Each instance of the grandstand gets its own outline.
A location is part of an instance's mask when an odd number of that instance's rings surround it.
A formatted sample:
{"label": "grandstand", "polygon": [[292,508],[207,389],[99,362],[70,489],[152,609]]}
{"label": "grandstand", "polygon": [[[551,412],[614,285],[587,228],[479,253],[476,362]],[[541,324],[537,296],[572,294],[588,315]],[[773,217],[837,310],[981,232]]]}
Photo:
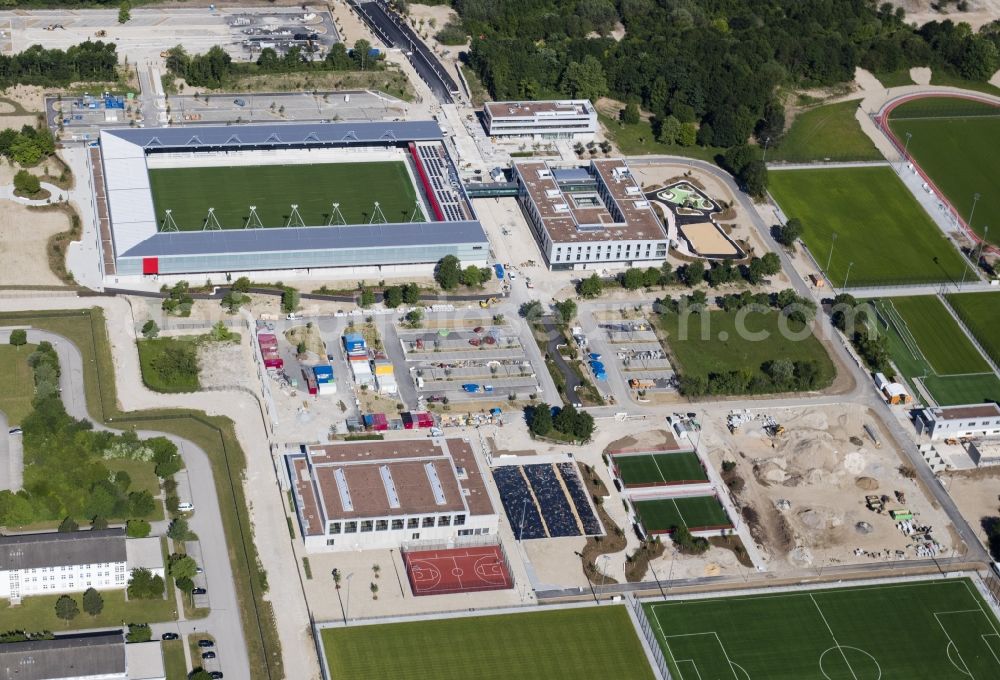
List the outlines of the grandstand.
{"label": "grandstand", "polygon": [[515,537],[519,539],[554,538],[558,537],[603,535],[604,531],[591,504],[575,463],[560,462],[523,465],[504,465],[494,468],[493,474],[502,502]]}
{"label": "grandstand", "polygon": [[486,264],[489,244],[442,141],[440,126],[431,121],[353,122],[301,123],[102,130],[99,143],[89,153],[106,281],[132,277],[199,274],[236,276],[245,273],[309,274],[338,267],[357,275],[402,272],[413,266],[428,267],[446,255],[455,255],[465,264]]}

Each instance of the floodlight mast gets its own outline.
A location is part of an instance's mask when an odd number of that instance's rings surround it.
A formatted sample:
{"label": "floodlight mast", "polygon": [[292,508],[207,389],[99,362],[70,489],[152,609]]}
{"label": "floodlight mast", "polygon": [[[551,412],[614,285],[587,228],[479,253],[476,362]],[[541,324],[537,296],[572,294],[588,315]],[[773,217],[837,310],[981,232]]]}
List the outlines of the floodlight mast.
{"label": "floodlight mast", "polygon": [[208,207],[208,213],[202,230],[221,230],[222,228],[215,214],[214,207]]}
{"label": "floodlight mast", "polygon": [[164,220],[161,230],[163,232],[178,232],[179,229],[172,215],[172,209],[166,209]]}
{"label": "floodlight mast", "polygon": [[388,223],[378,201],[374,201],[374,208],[369,224],[379,223],[382,224]]}
{"label": "floodlight mast", "polygon": [[291,212],[286,223],[286,228],[294,226],[299,227],[304,227],[306,226],[303,219],[300,214],[298,208],[298,204],[291,204]]}
{"label": "floodlight mast", "polygon": [[249,206],[250,210],[247,220],[244,226],[245,229],[259,228],[263,228],[263,225],[258,213],[255,205]]}
{"label": "floodlight mast", "polygon": [[346,221],[341,211],[339,202],[334,202],[332,205],[332,210],[326,226],[332,226],[337,225],[342,226],[346,226]]}

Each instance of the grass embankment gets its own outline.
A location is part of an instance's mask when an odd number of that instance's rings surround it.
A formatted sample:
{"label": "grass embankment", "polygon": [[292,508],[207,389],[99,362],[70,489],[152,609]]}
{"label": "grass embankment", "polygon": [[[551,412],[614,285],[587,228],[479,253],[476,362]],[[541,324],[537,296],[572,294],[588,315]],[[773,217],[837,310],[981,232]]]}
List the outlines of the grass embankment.
{"label": "grass embankment", "polygon": [[145,385],[153,391],[164,393],[194,392],[200,389],[197,358],[197,348],[200,336],[182,336],[139,340],[137,344],[142,378]]}
{"label": "grass embankment", "polygon": [[22,420],[33,409],[31,404],[34,394],[33,373],[26,360],[35,349],[36,345],[28,344],[18,348],[10,345],[0,345],[0,373],[3,377],[4,384],[0,396],[0,409],[7,417],[9,425],[13,427],[20,424]]}
{"label": "grass embankment", "polygon": [[267,574],[260,568],[247,511],[247,502],[241,482],[246,465],[245,455],[236,438],[232,422],[228,418],[206,415],[202,412],[183,409],[163,409],[123,413],[118,407],[113,361],[106,330],[103,312],[99,307],[85,310],[0,313],[0,323],[28,325],[65,336],[79,348],[83,358],[84,385],[89,413],[94,420],[113,426],[168,432],[188,439],[204,450],[210,458],[240,606],[240,615],[247,644],[250,667],[257,669],[261,678],[276,678],[284,675],[279,642],[271,604],[262,600],[267,588]]}
{"label": "grass embankment", "polygon": [[152,600],[126,600],[126,592],[122,590],[99,591],[105,603],[102,612],[96,616],[91,616],[82,610],[82,594],[70,594],[80,607],[80,614],[69,622],[57,618],[55,611],[55,604],[60,595],[41,595],[24,598],[20,605],[12,608],[7,600],[0,600],[0,620],[4,630],[49,630],[56,632],[75,629],[120,626],[131,622],[136,623],[171,621],[177,618],[172,592],[166,599]]}
{"label": "grass embankment", "polygon": [[186,680],[188,676],[188,670],[186,666],[186,661],[183,648],[184,643],[180,640],[161,641],[161,645],[165,668],[166,680]]}
{"label": "grass embankment", "polygon": [[830,160],[845,161],[871,161],[884,160],[882,155],[863,131],[855,116],[860,100],[851,100],[833,104],[821,105],[803,112],[796,116],[788,131],[777,146],[770,150],[767,156],[768,161],[804,162]]}
{"label": "grass embankment", "polygon": [[672,155],[698,159],[714,163],[716,157],[722,155],[725,151],[722,147],[684,146],[673,144],[667,144],[657,141],[650,122],[643,120],[635,124],[625,124],[605,114],[599,114],[599,119],[606,132],[607,136],[624,155],[644,155],[653,154]]}
{"label": "grass embankment", "polygon": [[967,267],[964,259],[888,166],[775,171],[770,174],[770,192],[788,218],[800,218],[804,228],[802,239],[822,268],[830,261],[827,275],[835,286],[861,286],[958,281]]}

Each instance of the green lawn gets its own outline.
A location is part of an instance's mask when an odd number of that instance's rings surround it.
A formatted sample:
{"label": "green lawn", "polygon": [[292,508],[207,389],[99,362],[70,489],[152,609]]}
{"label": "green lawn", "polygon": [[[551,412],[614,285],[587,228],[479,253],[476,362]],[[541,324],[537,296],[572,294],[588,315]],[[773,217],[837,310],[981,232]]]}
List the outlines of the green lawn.
{"label": "green lawn", "polygon": [[[960,280],[967,265],[961,256],[889,167],[862,167],[775,171],[770,174],[771,193],[787,217],[801,219],[804,230],[802,239],[822,268],[831,260],[827,275],[836,287],[843,287],[851,261],[849,286],[882,285]],[[830,260],[833,233],[837,234]]]}
{"label": "green lawn", "polygon": [[863,131],[854,116],[860,100],[851,100],[809,109],[795,117],[789,129],[778,146],[768,152],[767,161],[803,162],[830,159],[835,160],[883,160],[882,155]]}
{"label": "green lawn", "polygon": [[[729,371],[758,370],[767,362],[780,358],[796,361],[816,361],[819,365],[819,389],[828,386],[835,376],[835,367],[820,342],[810,333],[803,338],[787,337],[780,329],[778,312],[774,310],[747,314],[742,328],[738,328],[737,312],[716,310],[700,315],[690,315],[685,328],[682,316],[677,314],[665,314],[660,317],[661,326],[667,334],[668,347],[682,374],[708,376],[714,373],[724,373]],[[708,316],[707,325],[702,326],[701,316]],[[709,330],[702,334],[703,327]]]}
{"label": "green lawn", "polygon": [[897,678],[901,680],[994,680],[1000,676],[1000,625],[968,580],[942,580],[690,600],[646,603],[644,607],[676,680],[766,678],[770,680],[869,680]]}
{"label": "green lawn", "polygon": [[976,293],[952,294],[947,296],[948,302],[994,362],[1000,364],[1000,292],[991,292],[987,293]]}
{"label": "green lawn", "polygon": [[941,406],[974,403],[1000,398],[1000,381],[955,321],[948,313],[938,298],[931,296],[883,299],[875,303],[881,319],[879,329],[885,333],[890,356],[907,383],[913,396],[923,401],[916,387],[916,379],[920,379],[934,400]]}
{"label": "green lawn", "polygon": [[879,80],[884,87],[889,88],[902,86],[913,85],[914,83],[911,77],[909,68],[905,68],[897,71],[874,73],[875,77]]}
{"label": "green lawn", "polygon": [[131,479],[130,491],[140,491],[145,490],[155,497],[160,494],[160,481],[155,472],[155,463],[148,461],[142,461],[122,459],[105,459],[104,463],[110,472],[125,471]]}
{"label": "green lawn", "polygon": [[639,155],[654,154],[673,155],[698,159],[714,163],[716,156],[724,154],[725,149],[720,147],[688,146],[682,146],[674,144],[665,144],[656,140],[650,122],[642,119],[638,124],[626,125],[605,114],[599,114],[599,119],[609,138],[621,151],[623,155]]}
{"label": "green lawn", "polygon": [[191,392],[199,390],[200,386],[198,377],[197,344],[200,338],[194,337],[142,339],[137,341],[141,372],[144,384],[151,390],[166,393]]}
{"label": "green lawn", "polygon": [[340,680],[369,680],[375,678],[397,680],[578,680],[584,678],[627,678],[631,680],[650,680],[654,677],[625,606],[603,605],[601,607],[579,608],[510,614],[322,629],[321,638],[331,677]]}
{"label": "green lawn", "polygon": [[183,647],[183,642],[180,640],[161,641],[161,645],[165,668],[166,680],[186,680],[188,673]]}
{"label": "green lawn", "polygon": [[645,530],[649,533],[666,533],[674,527],[685,526],[691,530],[733,526],[723,506],[715,496],[696,496],[683,498],[634,501],[633,505]]}
{"label": "green lawn", "polygon": [[1000,96],[1000,88],[993,85],[988,82],[980,81],[970,81],[949,73],[939,68],[933,68],[932,72],[930,84],[937,86],[950,86]]}
{"label": "green lawn", "polygon": [[[993,225],[993,232],[989,237],[990,242],[1000,245],[1000,193],[996,188],[996,178],[1000,173],[1000,156],[995,152],[1000,146],[1000,107],[956,98],[936,98],[918,100],[902,104],[891,113],[890,126],[895,136],[904,141],[908,132],[911,136],[907,150],[958,212],[962,219],[968,221],[972,214],[972,228],[982,237],[986,225]],[[980,196],[972,213],[974,196],[977,192]]]}
{"label": "green lawn", "polygon": [[699,482],[709,481],[698,455],[693,452],[679,452],[641,455],[614,456],[613,461],[625,486],[639,486]]}
{"label": "green lawn", "polygon": [[159,169],[149,170],[149,176],[158,223],[162,224],[166,209],[171,209],[173,218],[180,230],[202,230],[209,207],[215,208],[215,214],[223,228],[243,228],[247,221],[250,205],[254,205],[264,227],[286,226],[292,205],[296,204],[306,226],[327,225],[334,201],[338,203],[347,224],[368,223],[372,218],[374,202],[378,200],[387,222],[408,222],[414,210],[416,194],[403,161],[383,162],[354,162],[307,165],[272,165]]}
{"label": "green lawn", "polygon": [[35,345],[25,345],[18,348],[4,343],[0,348],[0,375],[3,375],[2,389],[0,389],[0,410],[7,416],[10,427],[19,425],[25,416],[29,414],[32,409],[31,402],[34,396],[33,373],[26,360],[35,349]]}
{"label": "green lawn", "polygon": [[11,607],[7,600],[0,600],[0,626],[5,630],[50,630],[56,633],[72,629],[120,626],[124,623],[143,623],[172,621],[177,619],[173,597],[159,600],[125,600],[125,589],[100,591],[104,601],[104,609],[95,618],[82,611],[82,593],[74,595],[81,613],[69,623],[55,616],[55,603],[60,595],[41,595],[24,598],[19,606]]}

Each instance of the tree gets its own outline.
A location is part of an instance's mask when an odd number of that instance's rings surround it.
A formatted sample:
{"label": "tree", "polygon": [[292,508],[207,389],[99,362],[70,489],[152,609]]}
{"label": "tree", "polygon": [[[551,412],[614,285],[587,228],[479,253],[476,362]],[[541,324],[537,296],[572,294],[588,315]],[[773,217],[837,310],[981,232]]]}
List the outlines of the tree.
{"label": "tree", "polygon": [[14,188],[17,193],[28,196],[33,196],[39,193],[41,189],[39,178],[31,173],[22,169],[17,172],[14,177]]}
{"label": "tree", "polygon": [[544,312],[541,302],[537,300],[532,300],[522,304],[519,309],[519,315],[529,321],[536,321],[542,317]]}
{"label": "tree", "polygon": [[367,70],[369,63],[372,59],[371,54],[371,43],[363,39],[358,39],[354,44],[351,54],[351,57],[356,67],[360,70]]}
{"label": "tree", "polygon": [[91,523],[90,530],[94,531],[98,531],[107,529],[109,525],[107,520],[104,516],[98,515],[92,518]]}
{"label": "tree", "polygon": [[464,285],[470,287],[477,288],[481,287],[484,281],[483,274],[483,270],[479,267],[471,265],[462,270],[461,280]]}
{"label": "tree", "polygon": [[98,591],[93,588],[88,588],[84,593],[82,599],[83,610],[88,614],[92,616],[97,616],[103,610],[104,604],[103,598]]}
{"label": "tree", "polygon": [[157,437],[146,440],[145,445],[153,449],[153,461],[155,465],[154,471],[157,476],[162,479],[169,479],[184,467],[183,460],[179,453],[175,443],[164,437]]}
{"label": "tree", "polygon": [[171,521],[167,531],[167,536],[171,539],[178,542],[189,540],[191,533],[187,520],[182,517],[177,517]]}
{"label": "tree", "polygon": [[573,434],[579,412],[572,404],[568,404],[559,410],[552,419],[552,427],[556,430],[565,434]]}
{"label": "tree", "polygon": [[534,406],[531,410],[529,427],[532,435],[543,436],[549,433],[553,428],[553,421],[551,413],[551,407],[546,403],[542,402]]}
{"label": "tree", "polygon": [[751,160],[740,172],[737,179],[744,191],[754,197],[761,197],[766,193],[768,185],[768,175],[767,168],[763,161],[758,159]]}
{"label": "tree", "polygon": [[372,599],[377,601],[378,597],[379,585],[374,582],[370,582],[370,590],[372,594]]}
{"label": "tree", "polygon": [[126,524],[126,536],[130,538],[145,538],[151,533],[151,526],[148,521],[140,519],[129,519]]}
{"label": "tree", "polygon": [[132,623],[128,623],[128,631],[126,635],[126,641],[129,643],[134,643],[149,642],[152,638],[152,631],[150,626],[144,623],[140,624]]}
{"label": "tree", "polygon": [[146,490],[129,493],[127,498],[128,504],[129,514],[139,517],[151,515],[155,508],[155,502],[151,494]]}
{"label": "tree", "polygon": [[562,78],[562,90],[575,98],[588,99],[596,101],[607,93],[608,87],[603,67],[596,57],[588,54],[580,62],[572,61],[568,64]]}
{"label": "tree", "polygon": [[434,275],[435,280],[442,289],[448,291],[455,289],[461,281],[461,264],[458,258],[453,255],[446,255],[436,264]]}
{"label": "tree", "polygon": [[626,105],[620,114],[621,123],[632,125],[637,124],[641,121],[639,106],[637,100],[631,99],[626,104]]}
{"label": "tree", "polygon": [[188,595],[191,595],[195,586],[192,578],[185,576],[184,577],[180,577],[175,580],[175,586],[182,592]]}
{"label": "tree", "polygon": [[9,340],[11,346],[20,347],[27,343],[27,333],[25,329],[15,329],[10,332],[10,338]]}
{"label": "tree", "polygon": [[401,286],[389,286],[383,292],[383,304],[388,308],[395,308],[402,304],[403,298],[403,292]]}
{"label": "tree", "polygon": [[701,554],[705,552],[709,549],[710,545],[706,539],[702,537],[694,537],[686,526],[672,526],[671,533],[671,539],[677,547],[679,552],[686,554]]}
{"label": "tree", "polygon": [[674,115],[669,115],[658,122],[657,138],[661,143],[668,144],[678,144],[682,129],[682,124]]}
{"label": "tree", "polygon": [[249,293],[251,286],[251,282],[249,278],[245,276],[238,278],[231,286],[231,291],[243,294]]}
{"label": "tree", "polygon": [[568,324],[575,317],[577,310],[577,305],[571,298],[563,301],[554,303],[554,307],[558,314],[559,320],[564,324]]}
{"label": "tree", "polygon": [[592,415],[586,412],[579,412],[577,417],[574,423],[573,434],[579,442],[585,442],[590,439],[595,428],[595,422]]}
{"label": "tree", "polygon": [[689,122],[682,124],[678,133],[676,141],[678,145],[687,147],[697,144],[698,130],[694,123]]}
{"label": "tree", "polygon": [[197,573],[197,564],[193,558],[186,554],[174,553],[168,559],[168,574],[175,579],[187,578],[192,579]]}
{"label": "tree", "polygon": [[130,3],[126,0],[121,3],[119,7],[118,20],[118,24],[124,24],[130,21],[131,17],[130,12],[131,7]]}
{"label": "tree", "polygon": [[150,319],[142,327],[141,332],[144,338],[149,339],[153,339],[157,337],[160,330],[157,324],[154,320]]}
{"label": "tree", "polygon": [[724,159],[724,163],[726,168],[731,174],[736,175],[754,159],[755,153],[751,147],[745,144],[741,144],[731,148],[725,152]]}
{"label": "tree", "polygon": [[79,607],[75,599],[67,595],[62,595],[57,599],[55,606],[55,612],[57,617],[68,622],[79,615]]}
{"label": "tree", "polygon": [[777,240],[784,245],[790,247],[794,245],[795,241],[799,239],[803,229],[801,221],[797,218],[790,218],[785,224],[778,227],[776,237]]}
{"label": "tree", "polygon": [[63,533],[70,533],[75,532],[79,530],[79,526],[77,522],[71,517],[67,517],[63,519],[58,528],[58,532]]}
{"label": "tree", "polygon": [[590,276],[582,280],[579,285],[579,291],[580,295],[586,298],[594,298],[600,296],[603,290],[603,283],[601,279],[596,273],[592,273]]}
{"label": "tree", "polygon": [[187,680],[211,680],[212,677],[211,674],[203,669],[197,669],[191,673],[187,676]]}
{"label": "tree", "polygon": [[781,264],[780,259],[776,253],[772,252],[767,252],[761,259],[763,275],[772,276],[778,274],[781,270]]}
{"label": "tree", "polygon": [[132,569],[130,580],[127,587],[127,594],[130,599],[155,599],[162,598],[164,593],[164,583],[163,578],[158,575],[154,575],[149,569],[143,568]]}
{"label": "tree", "polygon": [[402,286],[402,298],[404,303],[410,305],[418,304],[420,301],[420,289],[418,285],[414,283],[407,283]]}
{"label": "tree", "polygon": [[786,388],[791,385],[795,377],[795,368],[794,363],[790,360],[785,358],[781,358],[769,362],[766,366],[765,371],[771,378],[777,387],[782,388]]}
{"label": "tree", "polygon": [[704,280],[705,270],[704,264],[699,260],[690,263],[685,266],[683,276],[684,283],[690,287],[696,286]]}
{"label": "tree", "polygon": [[629,268],[622,274],[622,286],[629,290],[636,290],[642,288],[644,285],[644,279],[643,270],[636,268]]}
{"label": "tree", "polygon": [[369,288],[367,287],[362,290],[359,303],[359,307],[366,308],[371,307],[375,302],[375,293]]}
{"label": "tree", "polygon": [[423,310],[419,308],[415,308],[408,312],[405,317],[406,322],[412,327],[415,328],[419,327],[423,318]]}
{"label": "tree", "polygon": [[293,313],[298,309],[300,301],[300,296],[297,289],[290,287],[285,287],[282,293],[281,302],[282,311],[286,313]]}

